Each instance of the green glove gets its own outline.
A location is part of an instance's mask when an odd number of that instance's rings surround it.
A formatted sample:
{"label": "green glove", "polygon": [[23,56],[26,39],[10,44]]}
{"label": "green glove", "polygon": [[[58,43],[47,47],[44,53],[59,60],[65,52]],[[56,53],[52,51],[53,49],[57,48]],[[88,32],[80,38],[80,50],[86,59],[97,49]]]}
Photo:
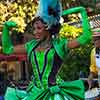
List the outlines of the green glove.
{"label": "green glove", "polygon": [[83,28],[83,33],[79,38],[78,36],[77,41],[81,44],[79,45],[84,45],[90,42],[91,39],[92,41],[92,33],[89,22],[87,14],[85,10],[83,10],[82,16],[83,20],[82,24]]}
{"label": "green glove", "polygon": [[66,15],[76,13],[80,13],[82,18],[81,17],[82,22],[83,34],[79,37],[77,38],[77,42],[78,41],[80,45],[84,45],[89,42],[92,38],[92,34],[89,22],[88,18],[87,13],[84,7],[77,7],[69,9],[63,11],[63,15]]}
{"label": "green glove", "polygon": [[9,30],[12,28],[17,26],[18,25],[14,22],[12,21],[9,21],[5,22],[5,23],[3,27],[2,38],[2,43],[3,53],[6,54],[12,54],[13,52],[13,47],[9,33]]}

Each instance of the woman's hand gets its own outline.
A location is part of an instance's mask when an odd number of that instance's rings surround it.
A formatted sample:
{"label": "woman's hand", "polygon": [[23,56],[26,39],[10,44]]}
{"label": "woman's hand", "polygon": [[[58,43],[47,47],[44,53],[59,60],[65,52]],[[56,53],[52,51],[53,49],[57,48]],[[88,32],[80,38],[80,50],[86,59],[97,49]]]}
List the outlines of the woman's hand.
{"label": "woman's hand", "polygon": [[87,82],[88,82],[89,88],[90,89],[94,87],[98,87],[97,84],[97,83],[94,79],[93,81],[94,77],[98,76],[95,74],[97,73],[91,72],[89,73],[91,74],[89,74]]}
{"label": "woman's hand", "polygon": [[92,87],[92,80],[87,80],[89,87],[90,90]]}
{"label": "woman's hand", "polygon": [[3,49],[2,50],[4,54],[12,54],[14,52],[13,49],[13,45],[9,34],[10,28],[16,27],[18,25],[14,22],[12,21],[9,21],[5,22],[5,23],[3,27],[2,36],[2,47]]}
{"label": "woman's hand", "polygon": [[13,21],[7,21],[6,23],[5,21],[5,25],[9,28],[17,27],[17,23]]}

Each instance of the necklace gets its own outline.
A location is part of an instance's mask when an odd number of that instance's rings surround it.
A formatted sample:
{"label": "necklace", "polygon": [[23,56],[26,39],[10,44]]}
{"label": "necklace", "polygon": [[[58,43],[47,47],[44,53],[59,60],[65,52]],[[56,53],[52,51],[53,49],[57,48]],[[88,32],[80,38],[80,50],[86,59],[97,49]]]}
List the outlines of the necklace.
{"label": "necklace", "polygon": [[52,45],[51,41],[50,40],[46,40],[42,42],[41,42],[37,48],[39,50],[46,50],[46,49],[51,47]]}

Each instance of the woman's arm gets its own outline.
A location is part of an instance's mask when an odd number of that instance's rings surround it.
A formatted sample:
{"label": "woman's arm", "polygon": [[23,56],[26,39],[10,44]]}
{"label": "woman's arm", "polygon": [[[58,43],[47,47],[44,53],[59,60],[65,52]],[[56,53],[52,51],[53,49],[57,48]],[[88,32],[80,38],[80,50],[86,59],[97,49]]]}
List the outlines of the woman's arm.
{"label": "woman's arm", "polygon": [[70,40],[67,45],[68,48],[73,49],[71,48],[76,48],[80,46],[79,42],[75,39],[74,40]]}
{"label": "woman's arm", "polygon": [[15,54],[26,54],[26,50],[24,44],[20,44],[22,45],[17,45],[12,48],[14,49],[13,52]]}
{"label": "woman's arm", "polygon": [[63,15],[66,15],[74,13],[80,13],[82,18],[81,17],[82,22],[83,34],[77,38],[68,42],[68,47],[71,48],[75,48],[81,46],[79,45],[84,45],[90,42],[92,38],[92,34],[90,25],[88,19],[87,13],[84,7],[74,7],[76,8],[72,8],[68,10],[65,10],[63,13]]}
{"label": "woman's arm", "polygon": [[7,23],[6,21],[3,27],[2,38],[2,53],[7,54],[12,54],[16,53],[14,54],[22,53],[26,53],[26,51],[24,45],[21,45],[13,46],[13,42],[12,44],[13,40],[12,42],[11,39],[9,32],[12,28],[17,27],[17,24],[15,22],[11,21],[7,21]]}

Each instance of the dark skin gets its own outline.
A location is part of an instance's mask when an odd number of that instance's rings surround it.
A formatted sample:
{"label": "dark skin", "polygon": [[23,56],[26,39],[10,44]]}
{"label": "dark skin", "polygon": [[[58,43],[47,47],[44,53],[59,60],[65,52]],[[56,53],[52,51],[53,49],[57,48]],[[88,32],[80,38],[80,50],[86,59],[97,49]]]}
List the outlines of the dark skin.
{"label": "dark skin", "polygon": [[[45,26],[44,22],[43,24],[40,20],[33,23],[35,24],[33,25],[34,29],[34,33],[33,38],[34,38],[38,41],[41,41],[42,39],[42,42],[46,41],[44,40],[49,41],[51,37],[51,34],[46,30]],[[17,54],[26,54],[26,50],[24,46],[24,44],[19,45],[15,46],[14,47],[14,53]],[[70,41],[69,41],[67,45],[65,45],[69,48],[75,48],[80,46],[80,44],[76,41],[78,40],[74,39]],[[39,48],[39,47],[38,46],[38,48]]]}
{"label": "dark skin", "polygon": [[88,82],[89,88],[90,90],[94,84],[92,82],[93,78],[96,78],[97,77],[97,73],[91,72],[90,73],[88,78]]}

